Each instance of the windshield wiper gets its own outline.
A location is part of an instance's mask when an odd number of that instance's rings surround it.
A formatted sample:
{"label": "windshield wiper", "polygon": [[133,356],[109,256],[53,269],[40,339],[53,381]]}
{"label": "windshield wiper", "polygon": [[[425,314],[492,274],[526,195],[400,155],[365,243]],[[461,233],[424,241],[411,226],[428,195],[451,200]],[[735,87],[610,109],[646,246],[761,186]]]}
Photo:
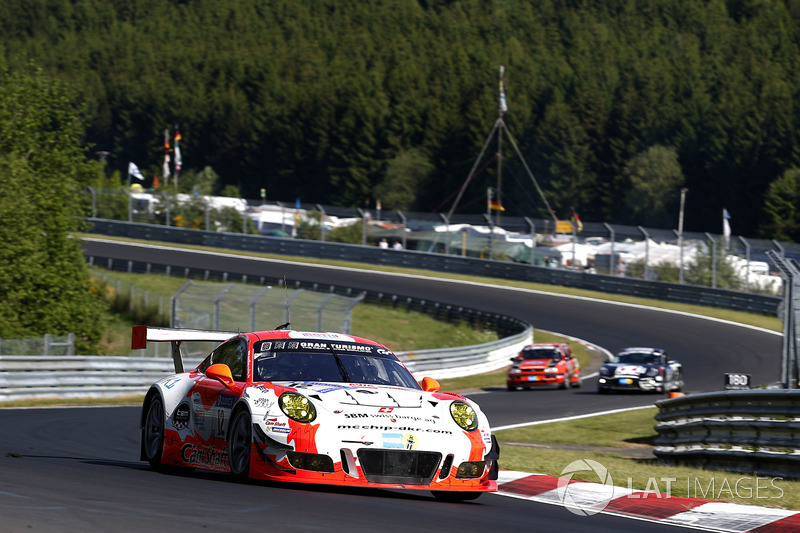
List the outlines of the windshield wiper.
{"label": "windshield wiper", "polygon": [[345,382],[350,382],[350,378],[348,373],[340,358],[334,349],[331,343],[328,343],[327,346],[330,351],[333,355],[335,359],[341,375]]}

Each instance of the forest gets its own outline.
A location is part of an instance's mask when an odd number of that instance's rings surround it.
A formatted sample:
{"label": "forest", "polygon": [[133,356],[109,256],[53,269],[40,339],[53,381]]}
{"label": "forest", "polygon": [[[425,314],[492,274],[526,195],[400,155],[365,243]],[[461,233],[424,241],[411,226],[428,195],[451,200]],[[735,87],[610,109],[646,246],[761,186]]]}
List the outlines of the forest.
{"label": "forest", "polygon": [[[210,174],[217,176],[212,193],[258,198],[263,187],[267,199],[369,208],[381,200],[383,209],[447,212],[462,185],[469,183],[457,212],[478,213],[486,210],[486,188],[495,187],[506,213],[521,216],[549,216],[526,171],[527,164],[559,219],[577,211],[582,220],[676,228],[681,189],[687,189],[685,229],[720,232],[722,209],[729,211],[734,234],[800,242],[800,0],[487,0],[228,0],[5,0],[0,31],[0,70],[6,74],[37,70],[78,92],[84,129],[84,157],[103,162],[105,175],[121,187],[126,184],[129,161],[141,167],[147,186],[190,188]],[[499,156],[492,143],[482,164],[475,162],[499,117],[500,65],[508,110],[501,116],[507,132]],[[180,130],[181,180],[175,180],[175,134]],[[162,169],[166,153],[172,157],[171,178]]]}

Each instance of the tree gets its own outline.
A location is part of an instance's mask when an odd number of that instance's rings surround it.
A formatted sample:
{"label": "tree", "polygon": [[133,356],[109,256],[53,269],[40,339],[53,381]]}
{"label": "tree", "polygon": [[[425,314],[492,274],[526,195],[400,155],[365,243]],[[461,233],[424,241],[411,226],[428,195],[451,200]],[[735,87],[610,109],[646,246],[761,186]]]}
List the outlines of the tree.
{"label": "tree", "polygon": [[82,151],[84,107],[80,105],[75,92],[36,69],[23,72],[0,72],[0,176],[0,239],[4,243],[0,250],[0,337],[28,337],[46,334],[63,335],[71,332],[76,334],[76,351],[89,354],[98,345],[104,330],[104,303],[90,285],[88,267],[82,253],[79,240],[71,237],[80,226],[81,208],[77,193],[80,185],[96,178],[102,172],[99,163],[88,161]]}
{"label": "tree", "polygon": [[800,203],[800,169],[793,168],[788,170],[781,176],[770,184],[766,194],[763,210],[763,216],[765,220],[762,231],[765,237],[781,240],[800,241],[800,213],[797,208]]}
{"label": "tree", "polygon": [[[716,254],[712,254],[710,249],[703,250],[700,246],[693,262],[689,263],[685,276],[686,282],[690,284],[706,286],[712,286],[715,278],[716,282],[716,287],[735,290],[741,290],[743,282],[737,275],[733,264],[725,252],[717,242],[717,247]],[[716,265],[714,265],[714,259],[716,259]]]}
{"label": "tree", "polygon": [[631,183],[625,197],[625,203],[631,215],[631,221],[638,224],[659,225],[668,224],[671,219],[665,212],[665,208],[676,195],[678,190],[684,179],[676,149],[657,145],[652,146],[629,161],[625,168],[625,174]]}
{"label": "tree", "polygon": [[389,162],[385,177],[375,189],[375,195],[387,209],[402,210],[408,210],[414,205],[419,184],[428,178],[434,168],[422,150],[418,149],[411,149],[401,153]]}

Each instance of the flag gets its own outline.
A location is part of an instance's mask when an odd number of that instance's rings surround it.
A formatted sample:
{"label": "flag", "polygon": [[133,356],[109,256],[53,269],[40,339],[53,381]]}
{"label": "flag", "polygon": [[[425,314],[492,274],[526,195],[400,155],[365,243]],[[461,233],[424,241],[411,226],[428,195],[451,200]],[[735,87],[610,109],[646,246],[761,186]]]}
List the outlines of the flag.
{"label": "flag", "polygon": [[129,162],[128,173],[128,177],[132,176],[139,180],[144,181],[144,177],[136,164],[132,162]]}
{"label": "flag", "polygon": [[170,175],[170,155],[169,132],[166,128],[164,132],[165,137],[164,144],[165,150],[163,166],[163,176],[168,179]]}
{"label": "flag", "polygon": [[500,211],[502,212],[506,210],[505,209],[498,200],[490,200],[489,203],[489,207],[491,210]]}
{"label": "flag", "polygon": [[576,229],[577,232],[581,232],[583,228],[583,225],[577,213],[576,213],[573,208],[572,213],[571,220]]}
{"label": "flag", "polygon": [[726,243],[726,248],[729,242],[731,233],[730,222],[729,223],[730,217],[729,212],[723,208],[723,233]]}
{"label": "flag", "polygon": [[175,175],[180,174],[182,166],[182,157],[180,149],[180,142],[182,138],[179,130],[176,124],[174,142]]}
{"label": "flag", "polygon": [[500,91],[500,114],[502,115],[508,111],[508,108],[505,94],[506,90],[504,79],[504,65],[500,65],[499,93]]}

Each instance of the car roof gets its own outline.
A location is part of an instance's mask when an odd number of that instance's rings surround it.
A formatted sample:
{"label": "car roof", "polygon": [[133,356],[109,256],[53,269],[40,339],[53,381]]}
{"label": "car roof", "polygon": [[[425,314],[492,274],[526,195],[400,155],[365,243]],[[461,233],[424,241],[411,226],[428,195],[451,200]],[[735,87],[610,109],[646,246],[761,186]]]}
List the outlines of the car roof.
{"label": "car roof", "polygon": [[565,343],[536,343],[525,346],[523,349],[549,348],[563,348],[569,346]]}
{"label": "car roof", "polygon": [[248,337],[254,341],[277,339],[290,339],[341,342],[351,342],[376,346],[386,348],[383,344],[369,339],[353,335],[333,332],[321,332],[290,330],[267,330],[263,331],[243,332],[242,335]]}
{"label": "car roof", "polygon": [[629,353],[651,353],[657,355],[662,355],[664,352],[664,350],[659,348],[645,347],[629,347],[621,350],[617,352],[617,356],[618,355]]}

